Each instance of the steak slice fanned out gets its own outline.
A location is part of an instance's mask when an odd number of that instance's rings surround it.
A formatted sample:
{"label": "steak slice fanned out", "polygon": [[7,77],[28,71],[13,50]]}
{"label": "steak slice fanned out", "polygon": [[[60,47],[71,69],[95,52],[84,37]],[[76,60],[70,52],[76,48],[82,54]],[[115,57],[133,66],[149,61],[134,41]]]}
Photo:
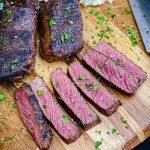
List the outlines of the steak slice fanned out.
{"label": "steak slice fanned out", "polygon": [[27,84],[23,84],[19,89],[17,89],[15,94],[16,102],[18,106],[19,111],[22,119],[25,125],[31,133],[33,137],[40,149],[48,149],[49,146],[53,136],[52,131],[50,127],[46,122],[43,114],[40,108],[36,98],[32,91],[31,86]]}
{"label": "steak slice fanned out", "polygon": [[51,79],[53,85],[56,91],[60,97],[59,102],[61,101],[62,106],[67,110],[71,117],[73,117],[77,122],[80,125],[86,130],[100,123],[100,119],[88,104],[86,101],[77,89],[75,85],[73,83],[63,71],[59,68],[52,72]]}
{"label": "steak slice fanned out", "polygon": [[135,91],[138,87],[139,86],[137,82],[137,78],[136,78],[126,70],[120,66],[120,62],[116,61],[114,61],[108,57],[107,57],[103,54],[94,50],[95,49],[89,49],[84,56],[83,59],[86,63],[88,65],[94,70],[101,76],[110,83],[114,85],[126,93],[131,94],[135,92]]}
{"label": "steak slice fanned out", "polygon": [[82,19],[78,3],[76,0],[50,0],[50,1],[46,3],[41,6],[41,34],[42,38],[41,47],[41,54],[45,60],[50,61],[61,60],[65,60],[67,61],[69,57],[76,53],[81,49],[83,45],[82,34],[83,26]]}
{"label": "steak slice fanned out", "polygon": [[90,102],[102,113],[107,116],[109,116],[113,114],[121,104],[120,101],[116,100],[116,98],[107,91],[95,78],[95,77],[78,62],[73,62],[69,67],[69,74],[70,76],[77,86],[83,93],[86,97],[88,97]]}
{"label": "steak slice fanned out", "polygon": [[130,73],[136,78],[138,79],[136,81],[138,85],[141,85],[143,83],[147,76],[145,72],[139,67],[131,61],[125,56],[118,51],[113,47],[105,42],[102,42],[98,44],[93,48],[97,51],[103,54],[107,57],[109,57],[113,60],[119,62],[120,62],[120,66],[121,66]]}
{"label": "steak slice fanned out", "polygon": [[0,13],[1,22],[0,27],[0,53],[1,51],[0,60],[0,80],[12,80],[14,81],[23,79],[25,76],[29,74],[33,70],[35,61],[36,45],[36,30],[37,18],[35,13],[31,10],[26,8],[13,7],[9,7],[1,12]]}
{"label": "steak slice fanned out", "polygon": [[80,136],[83,132],[81,128],[72,121],[70,120],[66,114],[61,108],[60,106],[56,101],[54,97],[51,92],[51,91],[48,90],[43,80],[38,77],[37,77],[33,79],[32,85],[31,85],[35,95],[36,95],[38,102],[43,112],[46,117],[51,123],[52,125],[65,142],[69,144],[70,143],[75,142]]}

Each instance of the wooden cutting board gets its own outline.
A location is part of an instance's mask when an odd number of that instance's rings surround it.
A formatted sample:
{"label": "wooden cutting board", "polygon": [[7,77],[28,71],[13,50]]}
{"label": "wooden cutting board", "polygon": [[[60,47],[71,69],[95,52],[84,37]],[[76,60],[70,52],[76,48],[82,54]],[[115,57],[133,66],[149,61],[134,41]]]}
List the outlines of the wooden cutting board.
{"label": "wooden cutting board", "polygon": [[[127,150],[133,148],[147,138],[150,134],[150,76],[149,78],[150,70],[150,60],[149,56],[142,52],[142,50],[137,46],[132,46],[131,42],[127,36],[122,32],[109,20],[108,26],[113,29],[113,32],[109,39],[105,40],[107,42],[111,42],[114,47],[115,47],[122,53],[148,73],[148,76],[145,82],[138,89],[134,95],[130,96],[126,96],[120,93],[116,90],[109,87],[104,83],[103,83],[109,91],[115,94],[121,101],[123,105],[119,108],[117,112],[110,117],[106,117],[94,109],[100,117],[102,121],[102,123],[87,131],[74,143],[69,145],[65,144],[55,132],[54,137],[49,150],[95,150],[95,145],[94,147],[96,141],[102,141],[102,145],[98,149],[105,150],[119,150],[123,149]],[[38,149],[32,137],[23,124],[21,120],[18,111],[14,108],[10,113],[10,109],[14,107],[13,94],[15,90],[15,87],[9,84],[0,85],[0,91],[3,91],[6,95],[6,99],[9,100],[0,104],[0,140],[7,136],[15,136],[12,140],[7,142],[0,146],[0,149],[5,150],[34,150]],[[52,90],[52,87],[50,83],[50,75],[53,70],[59,67],[61,67],[66,73],[67,69],[67,64],[63,62],[59,62],[49,63],[41,59],[38,52],[36,59],[36,64],[34,72],[30,75],[27,78],[24,82],[30,83],[33,78],[37,75],[43,76],[43,78],[48,87]],[[97,34],[97,30],[95,29],[96,21],[96,17],[88,13],[90,8],[81,8],[82,16],[83,16],[84,28],[83,32],[85,44],[85,48],[87,46],[94,47],[93,41],[91,37],[94,36],[96,41],[98,42]],[[127,122],[126,124],[122,123],[121,118],[122,116]],[[117,133],[113,134],[112,131],[113,128],[117,129]],[[15,86],[18,87],[21,83],[15,83]]]}

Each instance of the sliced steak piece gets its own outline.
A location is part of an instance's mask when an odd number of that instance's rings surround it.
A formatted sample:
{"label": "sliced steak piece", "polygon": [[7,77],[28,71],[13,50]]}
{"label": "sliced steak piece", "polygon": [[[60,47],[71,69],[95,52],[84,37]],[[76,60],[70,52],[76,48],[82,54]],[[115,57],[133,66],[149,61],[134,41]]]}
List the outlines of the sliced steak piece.
{"label": "sliced steak piece", "polygon": [[78,3],[76,0],[50,0],[50,1],[46,3],[41,6],[41,34],[42,38],[41,47],[41,54],[45,60],[49,61],[62,60],[68,60],[69,57],[76,53],[81,49],[83,45],[82,34],[83,26],[82,19]]}
{"label": "sliced steak piece", "polygon": [[70,76],[77,86],[83,93],[87,97],[88,97],[90,102],[102,113],[107,116],[109,116],[113,114],[121,104],[120,101],[116,100],[116,98],[107,91],[95,78],[95,77],[78,62],[73,62],[69,67],[69,74]]}
{"label": "sliced steak piece", "polygon": [[93,48],[97,51],[103,54],[107,57],[108,57],[114,61],[116,61],[120,62],[120,66],[121,66],[136,78],[138,79],[136,81],[138,85],[141,85],[143,83],[147,76],[145,72],[139,67],[131,61],[125,56],[118,51],[113,47],[105,42],[102,42],[98,44]]}
{"label": "sliced steak piece", "polygon": [[48,149],[49,146],[53,136],[52,131],[50,127],[46,122],[43,114],[40,108],[36,98],[32,91],[31,86],[27,84],[23,84],[19,89],[17,89],[15,94],[16,102],[18,106],[19,111],[22,119],[24,123],[32,135],[33,137],[40,149]]}
{"label": "sliced steak piece", "polygon": [[26,8],[12,7],[0,12],[1,23],[0,26],[0,49],[1,53],[0,58],[0,80],[9,80],[13,81],[20,80],[22,79],[32,71],[34,67],[36,50],[36,32],[37,18],[35,13],[31,10]]}
{"label": "sliced steak piece", "polygon": [[74,142],[80,137],[83,132],[81,128],[72,121],[68,117],[64,111],[62,110],[60,106],[56,101],[51,91],[49,91],[43,81],[43,80],[38,77],[37,77],[33,80],[32,85],[31,85],[35,95],[36,95],[38,102],[43,112],[46,117],[51,123],[52,125],[65,142],[69,144],[70,143]]}
{"label": "sliced steak piece", "polygon": [[88,65],[101,76],[110,83],[114,85],[126,93],[131,94],[135,92],[135,91],[138,87],[139,86],[137,82],[137,78],[136,78],[126,70],[119,65],[121,64],[117,61],[114,61],[108,57],[107,57],[103,54],[94,50],[95,49],[89,49],[85,55],[84,55],[83,59],[86,63]]}
{"label": "sliced steak piece", "polygon": [[83,130],[87,130],[100,123],[100,119],[99,118],[96,114],[91,108],[83,97],[77,89],[75,85],[73,83],[63,71],[59,68],[58,69],[52,72],[51,79],[53,85],[60,98],[59,103],[60,101],[63,103],[61,103],[71,116],[72,117],[85,129]]}

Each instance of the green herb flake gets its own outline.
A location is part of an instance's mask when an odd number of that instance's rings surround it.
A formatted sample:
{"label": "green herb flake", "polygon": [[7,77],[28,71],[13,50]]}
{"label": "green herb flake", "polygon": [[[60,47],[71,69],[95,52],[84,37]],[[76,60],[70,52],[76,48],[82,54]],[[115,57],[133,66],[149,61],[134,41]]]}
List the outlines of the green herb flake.
{"label": "green herb flake", "polygon": [[95,131],[96,134],[97,132],[100,136],[101,132],[102,131]]}
{"label": "green herb flake", "polygon": [[91,43],[96,44],[96,40],[92,40],[94,41]]}
{"label": "green herb flake", "polygon": [[7,15],[12,15],[12,10],[10,9],[9,8],[6,12]]}
{"label": "green herb flake", "polygon": [[127,8],[124,8],[123,13],[126,14],[131,14],[132,11],[131,10],[129,7],[125,7]]}
{"label": "green herb flake", "polygon": [[93,14],[97,11],[94,9],[93,9],[89,10],[90,15],[91,14]]}
{"label": "green herb flake", "polygon": [[11,61],[12,66],[13,65],[18,63],[18,59],[15,59]]}
{"label": "green herb flake", "polygon": [[126,124],[127,122],[128,121],[124,119],[126,118],[122,117],[120,119],[122,123]]}
{"label": "green herb flake", "polygon": [[134,28],[135,27],[127,26],[129,27],[125,28],[125,32],[128,33],[129,37],[130,40],[133,46],[134,46],[138,45],[141,40],[137,39],[136,32]]}
{"label": "green herb flake", "polygon": [[22,133],[24,129],[22,126],[20,129],[20,133]]}
{"label": "green herb flake", "polygon": [[116,65],[120,65],[121,64],[121,60],[117,59],[115,62]]}
{"label": "green herb flake", "polygon": [[71,39],[71,35],[67,33],[64,33],[61,37],[61,41],[63,44],[64,41],[69,39],[70,37]]}
{"label": "green herb flake", "polygon": [[69,13],[71,13],[71,6],[67,7],[64,9]]}
{"label": "green herb flake", "polygon": [[49,25],[55,25],[56,23],[54,19],[52,18],[50,18],[49,21]]}
{"label": "green herb flake", "polygon": [[92,83],[88,82],[86,83],[86,87],[91,87],[92,85]]}
{"label": "green herb flake", "polygon": [[0,101],[4,101],[5,100],[5,96],[3,92],[0,92]]}
{"label": "green herb flake", "polygon": [[99,86],[95,85],[93,85],[93,87],[94,91],[98,91],[99,90]]}
{"label": "green herb flake", "polygon": [[16,135],[12,135],[14,136],[7,136],[0,140],[0,145],[4,144],[6,142],[13,139]]}
{"label": "green herb flake", "polygon": [[96,141],[95,143],[95,147],[96,149],[99,148],[100,145],[102,145],[102,142],[100,141]]}
{"label": "green herb flake", "polygon": [[66,123],[68,119],[66,115],[65,114],[61,117],[63,118],[61,119],[63,123]]}
{"label": "green herb flake", "polygon": [[86,79],[85,76],[81,75],[80,75],[78,79],[81,80],[85,80]]}
{"label": "green herb flake", "polygon": [[37,92],[38,96],[42,96],[44,94],[44,90],[42,90],[38,89]]}
{"label": "green herb flake", "polygon": [[45,105],[44,103],[43,108],[46,109],[47,107],[46,103]]}
{"label": "green herb flake", "polygon": [[117,129],[116,128],[112,128],[112,134],[113,134],[117,133]]}
{"label": "green herb flake", "polygon": [[11,65],[11,70],[14,70],[16,67],[13,65]]}
{"label": "green herb flake", "polygon": [[2,42],[2,46],[5,47],[7,46],[7,42],[3,40]]}
{"label": "green herb flake", "polygon": [[83,125],[83,122],[80,120],[78,123],[78,125]]}
{"label": "green herb flake", "polygon": [[117,14],[113,14],[112,11],[112,10],[111,6],[108,6],[107,13],[108,16],[109,14],[110,18],[114,19],[116,15]]}
{"label": "green herb flake", "polygon": [[70,20],[67,22],[71,25],[74,24],[74,21]]}

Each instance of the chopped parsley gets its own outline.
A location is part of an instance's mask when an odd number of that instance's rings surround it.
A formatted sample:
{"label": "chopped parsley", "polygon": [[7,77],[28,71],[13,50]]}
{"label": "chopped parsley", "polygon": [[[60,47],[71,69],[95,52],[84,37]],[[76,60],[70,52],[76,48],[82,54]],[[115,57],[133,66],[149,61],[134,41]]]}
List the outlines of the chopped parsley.
{"label": "chopped parsley", "polygon": [[66,123],[68,119],[66,115],[65,114],[61,117],[63,118],[61,119],[63,123]]}
{"label": "chopped parsley", "polygon": [[135,27],[127,26],[129,27],[125,28],[125,32],[128,33],[130,40],[133,46],[134,46],[138,45],[141,40],[137,39],[136,32],[134,28]]}
{"label": "chopped parsley", "polygon": [[10,9],[9,8],[6,12],[7,15],[11,15],[12,14],[12,10]]}
{"label": "chopped parsley", "polygon": [[83,125],[83,122],[80,120],[78,123],[78,125]]}
{"label": "chopped parsley", "polygon": [[2,46],[5,47],[7,46],[7,42],[3,40],[2,42]]}
{"label": "chopped parsley", "polygon": [[74,25],[74,21],[70,20],[67,22],[72,25],[73,23]]}
{"label": "chopped parsley", "polygon": [[80,75],[78,79],[81,80],[85,80],[86,79],[85,76],[81,75]]}
{"label": "chopped parsley", "polygon": [[4,144],[5,142],[13,139],[16,135],[12,135],[14,136],[7,136],[0,140],[0,145]]}
{"label": "chopped parsley", "polygon": [[88,82],[86,83],[86,87],[91,87],[92,85],[92,83]]}
{"label": "chopped parsley", "polygon": [[14,70],[15,68],[15,66],[13,65],[11,65],[11,70]]}
{"label": "chopped parsley", "polygon": [[123,13],[126,14],[131,14],[131,9],[129,7],[125,7],[127,8],[124,8]]}
{"label": "chopped parsley", "polygon": [[69,13],[71,13],[71,6],[69,6],[64,9]]}
{"label": "chopped parsley", "polygon": [[12,66],[13,65],[18,63],[18,59],[15,59],[11,61]]}
{"label": "chopped parsley", "polygon": [[5,100],[5,96],[3,92],[0,92],[0,101],[4,101]]}
{"label": "chopped parsley", "polygon": [[126,124],[127,122],[128,121],[124,119],[126,118],[122,117],[120,119],[122,123]]}
{"label": "chopped parsley", "polygon": [[100,141],[96,141],[95,143],[95,147],[96,149],[99,148],[100,145],[102,145],[102,142]]}
{"label": "chopped parsley", "polygon": [[116,65],[120,65],[121,64],[121,60],[117,59],[115,62]]}
{"label": "chopped parsley", "polygon": [[101,132],[102,131],[95,131],[96,134],[97,132],[100,136]]}
{"label": "chopped parsley", "polygon": [[42,96],[44,94],[44,90],[42,90],[38,89],[37,92],[38,96]]}
{"label": "chopped parsley", "polygon": [[116,15],[117,14],[113,14],[112,11],[112,10],[111,6],[108,6],[107,13],[108,16],[109,14],[110,18],[114,19]]}
{"label": "chopped parsley", "polygon": [[116,128],[112,128],[112,134],[114,134],[119,135],[119,134]]}
{"label": "chopped parsley", "polygon": [[97,35],[99,38],[101,40],[105,38],[108,39],[109,37],[107,33],[109,33],[109,34],[113,32],[113,31],[110,27],[106,26],[107,27],[101,30],[99,31],[101,32],[97,33]]}
{"label": "chopped parsley", "polygon": [[93,85],[93,87],[94,91],[98,91],[99,90],[99,86],[95,85]]}
{"label": "chopped parsley", "polygon": [[49,21],[49,25],[55,25],[56,23],[54,19],[52,18],[50,18]]}
{"label": "chopped parsley", "polygon": [[70,34],[66,33],[65,33],[61,36],[61,40],[62,44],[65,40],[67,40],[72,36]]}
{"label": "chopped parsley", "polygon": [[97,18],[97,24],[103,24],[107,23],[107,19],[103,16],[97,11],[94,9],[92,9],[88,12],[91,14],[95,15]]}
{"label": "chopped parsley", "polygon": [[45,105],[44,103],[43,108],[45,108],[46,110],[47,106],[46,103]]}

